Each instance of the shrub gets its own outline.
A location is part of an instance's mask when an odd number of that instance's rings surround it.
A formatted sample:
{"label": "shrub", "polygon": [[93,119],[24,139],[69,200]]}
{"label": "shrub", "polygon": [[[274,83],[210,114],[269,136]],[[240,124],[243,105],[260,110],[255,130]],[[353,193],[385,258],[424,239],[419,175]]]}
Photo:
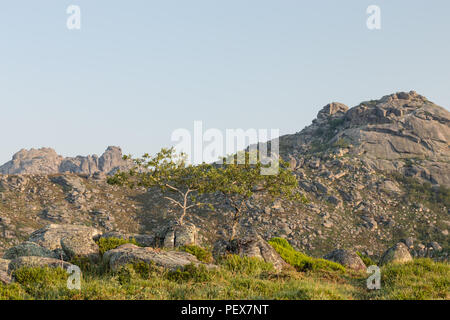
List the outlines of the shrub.
{"label": "shrub", "polygon": [[261,259],[254,257],[245,257],[247,256],[242,257],[237,255],[229,255],[222,258],[220,262],[225,268],[232,272],[237,273],[242,273],[248,275],[258,275],[264,272],[273,271],[274,269],[272,264],[266,262]]}
{"label": "shrub", "polygon": [[269,243],[280,255],[286,262],[294,267],[298,271],[304,272],[307,271],[324,270],[341,271],[345,271],[345,267],[337,263],[333,262],[323,259],[310,257],[302,253],[295,250],[285,239],[279,238],[274,238],[269,241]]}
{"label": "shrub", "polygon": [[192,280],[195,282],[206,282],[211,281],[213,277],[213,273],[208,270],[205,265],[201,265],[197,266],[193,264],[189,264],[182,269],[177,269],[176,271],[172,271],[167,274],[167,278],[172,281],[178,282],[182,282]]}
{"label": "shrub", "polygon": [[376,263],[369,257],[359,252],[356,252],[357,254],[362,260],[367,267],[374,265],[377,265],[377,263]]}
{"label": "shrub", "polygon": [[24,290],[29,294],[34,295],[47,291],[61,283],[67,281],[68,275],[64,269],[60,268],[38,267],[23,267],[18,269],[13,272],[13,277],[17,283],[21,285]]}
{"label": "shrub", "polygon": [[139,245],[136,241],[135,239],[129,239],[129,240],[121,238],[100,238],[97,242],[99,249],[101,255],[108,251],[116,248],[124,244],[131,243],[137,245]]}
{"label": "shrub", "polygon": [[193,255],[200,261],[207,263],[211,263],[213,260],[211,252],[198,246],[192,245],[187,245],[189,246],[184,246],[180,247],[180,250],[189,253]]}

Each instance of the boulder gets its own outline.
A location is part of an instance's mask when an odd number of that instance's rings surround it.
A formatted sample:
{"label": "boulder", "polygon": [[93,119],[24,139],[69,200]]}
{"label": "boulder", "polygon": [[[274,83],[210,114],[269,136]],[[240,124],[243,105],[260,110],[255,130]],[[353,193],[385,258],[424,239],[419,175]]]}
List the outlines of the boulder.
{"label": "boulder", "polygon": [[187,245],[196,245],[197,243],[198,230],[197,230],[196,226],[190,223],[186,223],[182,225],[176,225],[168,229],[165,234],[163,241],[163,246],[166,248],[175,248]]}
{"label": "boulder", "polygon": [[355,253],[347,250],[339,249],[338,249],[331,252],[324,256],[324,259],[339,263],[347,268],[358,271],[364,271],[368,268],[366,266],[360,257]]}
{"label": "boulder", "polygon": [[0,283],[7,284],[11,283],[12,280],[10,275],[8,271],[9,269],[9,265],[11,261],[9,260],[4,259],[0,259]]}
{"label": "boulder", "polygon": [[93,262],[98,262],[100,259],[100,255],[99,248],[92,238],[87,237],[83,237],[78,234],[72,234],[67,236],[66,236],[61,239],[61,245],[64,252],[68,259],[79,258],[86,258]]}
{"label": "boulder", "polygon": [[11,260],[15,259],[19,257],[28,256],[32,256],[52,258],[57,258],[54,252],[50,251],[50,250],[39,245],[33,242],[25,242],[23,243],[8,249],[3,256],[3,259],[7,259]]}
{"label": "boulder", "polygon": [[380,260],[379,265],[384,265],[390,263],[400,264],[401,263],[405,263],[413,260],[411,255],[407,247],[403,242],[400,242],[395,245],[387,250],[382,256]]}
{"label": "boulder", "polygon": [[125,244],[113,250],[107,251],[103,256],[103,262],[109,266],[113,271],[117,271],[122,267],[135,262],[143,262],[149,264],[154,264],[157,266],[170,270],[182,269],[189,264],[199,265],[203,264],[210,268],[215,266],[205,264],[201,262],[194,256],[188,253],[179,251],[164,251],[148,247],[141,247],[131,244]]}
{"label": "boulder", "polygon": [[289,268],[289,266],[281,257],[270,244],[265,241],[259,234],[252,233],[242,238],[232,240],[232,242],[218,241],[215,246],[215,255],[231,254],[235,254],[240,256],[255,257],[263,260],[268,263],[272,263],[276,271],[280,271],[284,268]]}
{"label": "boulder", "polygon": [[56,268],[60,267],[66,270],[73,265],[62,260],[54,259],[55,258],[37,257],[29,256],[27,257],[20,257],[11,261],[9,265],[9,272],[12,273],[13,271],[23,267],[45,267]]}
{"label": "boulder", "polygon": [[65,224],[63,225],[51,224],[32,233],[29,238],[29,241],[34,242],[50,250],[62,249],[61,242],[62,238],[70,236],[72,239],[76,238],[93,240],[96,237],[101,235],[100,231],[92,227],[73,225],[69,225]]}

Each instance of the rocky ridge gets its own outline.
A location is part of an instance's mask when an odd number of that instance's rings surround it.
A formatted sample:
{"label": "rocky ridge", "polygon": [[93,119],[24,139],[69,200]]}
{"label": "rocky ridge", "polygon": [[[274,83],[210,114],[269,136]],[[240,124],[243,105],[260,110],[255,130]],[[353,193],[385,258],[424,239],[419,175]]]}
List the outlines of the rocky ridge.
{"label": "rocky ridge", "polygon": [[13,155],[13,159],[0,167],[0,174],[25,174],[29,175],[34,174],[46,175],[47,174],[67,173],[86,174],[91,175],[95,174],[99,175],[104,174],[109,175],[113,174],[119,170],[125,169],[131,165],[123,159],[122,151],[120,147],[109,146],[103,154],[99,157],[95,155],[71,157],[63,157],[57,154],[54,149],[48,148],[33,149],[27,150],[23,149]]}

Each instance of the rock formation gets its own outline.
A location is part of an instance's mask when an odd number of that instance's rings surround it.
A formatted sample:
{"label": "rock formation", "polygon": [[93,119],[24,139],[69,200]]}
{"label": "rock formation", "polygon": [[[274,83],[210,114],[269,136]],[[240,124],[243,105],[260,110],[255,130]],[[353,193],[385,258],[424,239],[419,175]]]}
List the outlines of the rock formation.
{"label": "rock formation", "polygon": [[122,151],[120,147],[109,146],[106,150],[100,157],[96,155],[69,157],[64,158],[56,153],[53,149],[49,148],[34,149],[28,150],[23,149],[16,153],[10,161],[0,167],[0,174],[47,174],[68,173],[87,174],[91,175],[100,173],[107,174],[113,174],[118,170],[128,168],[131,164],[123,159]]}

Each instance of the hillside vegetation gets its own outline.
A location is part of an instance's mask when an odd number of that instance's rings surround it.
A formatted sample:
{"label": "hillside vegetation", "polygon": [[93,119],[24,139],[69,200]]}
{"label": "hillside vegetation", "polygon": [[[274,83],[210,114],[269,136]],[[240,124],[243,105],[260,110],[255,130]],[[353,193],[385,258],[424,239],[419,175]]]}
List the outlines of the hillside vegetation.
{"label": "hillside vegetation", "polygon": [[[196,267],[191,265],[182,270],[168,271],[143,262],[127,265],[114,273],[103,265],[84,264],[81,290],[68,290],[67,285],[68,274],[63,269],[37,268],[24,267],[14,272],[15,282],[9,285],[0,285],[0,299],[43,299],[82,300],[111,299],[115,300],[168,299],[275,299],[304,300],[331,299],[335,300],[384,299],[449,299],[450,267],[448,263],[433,262],[429,259],[417,259],[412,262],[401,265],[387,265],[382,268],[382,290],[371,291],[366,288],[367,274],[347,270],[341,265],[309,257],[294,250],[281,241],[276,239],[270,242],[282,256],[294,268],[287,268],[281,272],[275,272],[272,265],[256,258],[242,257],[230,255],[219,260],[217,269],[208,270],[203,266]],[[205,249],[188,249],[205,257]]]}

